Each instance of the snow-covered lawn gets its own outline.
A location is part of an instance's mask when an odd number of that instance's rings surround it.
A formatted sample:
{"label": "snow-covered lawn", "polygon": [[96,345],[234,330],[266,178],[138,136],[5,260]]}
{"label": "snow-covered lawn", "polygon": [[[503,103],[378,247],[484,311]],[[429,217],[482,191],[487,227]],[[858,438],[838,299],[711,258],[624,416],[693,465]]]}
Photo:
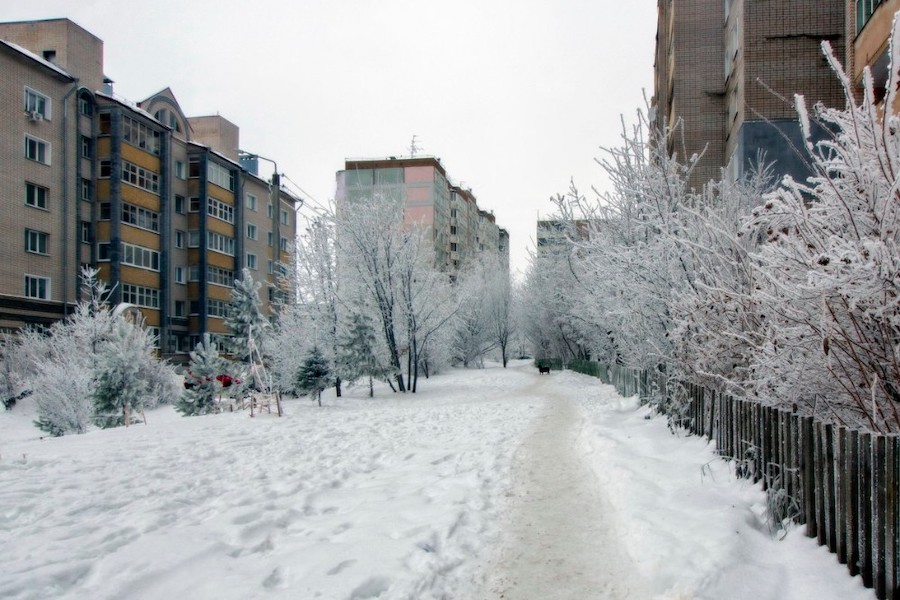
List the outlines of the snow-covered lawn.
{"label": "snow-covered lawn", "polygon": [[[250,417],[245,413],[183,418],[168,407],[147,414],[149,424],[46,440],[31,425],[27,402],[0,416],[0,598],[197,598],[236,599],[490,598],[491,569],[505,568],[496,555],[512,538],[509,528],[521,505],[512,476],[529,476],[514,460],[533,460],[519,451],[559,397],[575,400],[572,417],[581,454],[596,477],[583,489],[596,494],[615,537],[604,543],[621,551],[651,598],[872,598],[832,556],[796,531],[780,542],[769,537],[762,514],[763,492],[733,477],[702,440],[670,436],[662,419],[645,419],[646,410],[589,377],[563,372],[540,377],[533,367],[521,365],[511,369],[457,370],[421,382],[418,395],[397,396],[382,388],[371,401],[360,387],[318,409],[305,399],[286,401],[286,417]],[[574,553],[585,551],[575,539],[559,538]],[[599,564],[600,577],[617,577]],[[567,498],[559,497],[559,511],[567,510]]]}

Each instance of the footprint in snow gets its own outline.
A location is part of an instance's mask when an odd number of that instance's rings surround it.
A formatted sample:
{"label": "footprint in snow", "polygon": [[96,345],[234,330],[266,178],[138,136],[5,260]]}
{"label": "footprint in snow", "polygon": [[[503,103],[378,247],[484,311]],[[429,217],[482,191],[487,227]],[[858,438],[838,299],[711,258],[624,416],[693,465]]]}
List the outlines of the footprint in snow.
{"label": "footprint in snow", "polygon": [[344,570],[358,561],[355,559],[349,559],[341,562],[329,570],[325,573],[330,576],[338,575]]}
{"label": "footprint in snow", "polygon": [[354,589],[351,593],[349,600],[362,600],[370,598],[377,598],[390,588],[391,582],[388,578],[381,576],[375,576],[366,580]]}

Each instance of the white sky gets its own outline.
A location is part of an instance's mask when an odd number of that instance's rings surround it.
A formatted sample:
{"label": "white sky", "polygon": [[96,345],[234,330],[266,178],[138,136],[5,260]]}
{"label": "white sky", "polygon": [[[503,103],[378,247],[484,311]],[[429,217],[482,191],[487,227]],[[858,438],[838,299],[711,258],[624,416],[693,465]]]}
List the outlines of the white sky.
{"label": "white sky", "polygon": [[455,0],[449,3],[423,0],[157,0],[153,2],[112,0],[43,0],[39,3],[6,0],[0,7],[2,21],[67,17],[105,41],[105,73],[115,81],[115,92],[135,102],[169,86],[189,116],[219,113],[240,127],[242,149],[276,159],[280,171],[323,205],[334,196],[335,175],[347,157],[405,156],[414,133],[423,154],[439,156],[453,181],[472,188],[482,209],[495,212],[498,224],[510,231],[512,271],[525,271],[534,242],[536,218],[553,212],[549,197],[566,191],[571,177],[583,191],[607,185],[595,161],[600,147],[619,146],[622,114],[630,125],[645,93],[651,94],[657,3],[651,0]]}

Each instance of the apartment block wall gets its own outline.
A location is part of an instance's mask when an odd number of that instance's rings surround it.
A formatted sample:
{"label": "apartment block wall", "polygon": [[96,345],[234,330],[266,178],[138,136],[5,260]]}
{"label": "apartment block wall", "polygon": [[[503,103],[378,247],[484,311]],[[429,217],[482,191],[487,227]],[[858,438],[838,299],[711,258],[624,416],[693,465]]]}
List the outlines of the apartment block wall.
{"label": "apartment block wall", "polygon": [[438,268],[457,269],[480,252],[488,250],[498,253],[500,244],[499,231],[492,215],[479,210],[472,192],[450,184],[442,164],[433,156],[363,160],[346,160],[344,169],[336,174],[337,187],[336,200],[338,211],[345,210],[355,199],[376,196],[396,199],[404,203],[404,224],[425,227],[425,234],[433,241],[434,263]]}
{"label": "apartment block wall", "polygon": [[[102,48],[102,43],[70,21],[56,20],[36,23],[49,29],[41,35],[20,37],[20,42],[37,44],[27,53],[0,41],[0,116],[8,126],[0,134],[0,198],[4,204],[0,225],[0,247],[8,260],[0,261],[0,328],[13,330],[30,323],[46,325],[61,317],[78,299],[78,275],[81,266],[95,266],[113,287],[111,301],[137,304],[147,325],[159,334],[161,351],[183,361],[203,333],[227,334],[224,319],[234,280],[246,265],[256,281],[264,282],[261,292],[264,310],[272,311],[278,293],[276,288],[279,263],[286,263],[296,229],[295,210],[297,199],[242,168],[237,161],[238,127],[219,116],[199,119],[201,137],[216,147],[192,139],[193,129],[168,88],[137,105],[80,85],[81,78],[61,70],[59,58],[81,65],[74,57],[85,48]],[[59,51],[53,66],[37,56],[37,50],[60,39],[61,32],[75,33],[85,39]],[[26,135],[47,145],[46,164],[26,158]],[[47,278],[47,297],[28,297],[27,275]],[[25,186],[37,186],[42,190],[40,206],[28,206]],[[29,232],[42,233],[40,252],[29,251]],[[41,109],[43,117],[24,110],[30,101]],[[30,32],[32,28],[13,23],[13,30]]]}
{"label": "apartment block wall", "polygon": [[[47,324],[64,315],[64,302],[74,302],[76,285],[73,276],[77,268],[74,264],[74,253],[63,241],[76,232],[64,216],[73,202],[71,187],[64,189],[62,162],[67,159],[72,165],[75,149],[74,136],[63,134],[64,110],[74,115],[73,79],[38,64],[5,45],[0,45],[0,70],[3,74],[4,85],[0,87],[0,114],[4,127],[0,140],[0,196],[3,208],[3,217],[0,221],[0,253],[4,258],[0,263],[0,328],[10,328],[25,321],[36,324]],[[25,109],[25,88],[47,97],[46,118],[33,120]],[[45,298],[28,297],[25,282],[25,275],[44,278],[50,286]],[[26,158],[26,139],[36,140],[46,145],[46,163]],[[26,250],[26,231],[47,235],[46,251],[40,253]],[[26,205],[26,185],[37,186],[44,195],[44,206]]]}
{"label": "apartment block wall", "polygon": [[103,41],[68,19],[50,19],[39,21],[0,23],[0,39],[8,40],[28,50],[45,59],[45,53],[53,53],[46,56],[49,60],[69,73],[77,74],[79,84],[92,90],[100,90],[104,84],[103,63]]}

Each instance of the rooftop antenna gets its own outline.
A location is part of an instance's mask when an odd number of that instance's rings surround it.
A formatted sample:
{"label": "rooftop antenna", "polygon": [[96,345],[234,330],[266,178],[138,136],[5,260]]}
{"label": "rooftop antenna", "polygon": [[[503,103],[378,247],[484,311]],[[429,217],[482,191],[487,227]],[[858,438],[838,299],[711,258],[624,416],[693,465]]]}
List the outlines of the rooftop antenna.
{"label": "rooftop antenna", "polygon": [[417,135],[413,134],[409,149],[410,156],[414,158],[421,149],[416,143]]}

